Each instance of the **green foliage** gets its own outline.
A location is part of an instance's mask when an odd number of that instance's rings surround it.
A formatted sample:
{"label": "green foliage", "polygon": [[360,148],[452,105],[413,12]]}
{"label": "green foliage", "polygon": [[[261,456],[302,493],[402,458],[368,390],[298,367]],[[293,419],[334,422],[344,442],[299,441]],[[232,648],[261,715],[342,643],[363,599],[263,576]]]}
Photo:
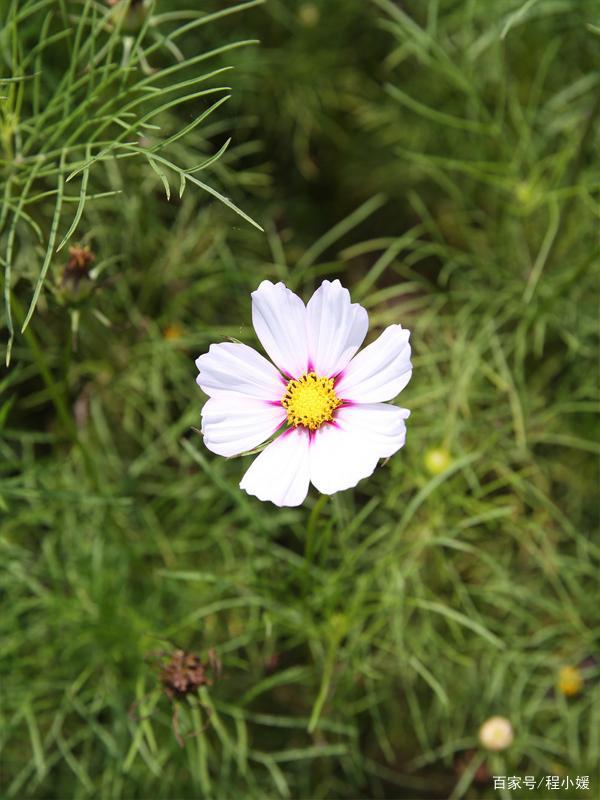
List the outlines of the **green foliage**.
{"label": "green foliage", "polygon": [[[111,188],[117,176],[98,175],[100,165],[109,161],[113,166],[125,159],[143,159],[162,182],[168,200],[171,193],[170,178],[174,172],[180,198],[189,182],[221,200],[252,224],[256,224],[227,198],[197,176],[222,156],[228,142],[214,155],[197,163],[175,164],[169,155],[178,141],[199,126],[227,100],[230,87],[211,85],[228,70],[224,67],[202,72],[216,58],[252,41],[237,41],[187,56],[178,48],[181,37],[213,21],[261,2],[249,2],[209,15],[196,11],[154,14],[154,3],[119,3],[112,8],[90,0],[82,4],[29,0],[23,3],[10,2],[1,19],[0,50],[10,77],[0,80],[7,93],[0,108],[2,218],[0,225],[5,231],[2,241],[5,309],[9,334],[6,361],[9,365],[14,332],[11,304],[12,283],[21,272],[35,284],[21,332],[25,330],[36,307],[53,257],[71,238],[80,223],[87,201],[115,196],[123,190]],[[51,227],[46,234],[36,221],[36,210],[42,202],[54,205]],[[75,210],[65,233],[59,230],[70,204]],[[117,182],[126,184],[132,178],[131,171],[121,169]],[[76,176],[79,183],[79,192],[69,191]],[[18,267],[25,262],[13,279],[13,259]],[[191,123],[181,120],[193,108]]]}
{"label": "green foliage", "polygon": [[[38,310],[14,344],[12,365],[0,377],[0,477],[2,621],[1,784],[5,797],[68,798],[439,798],[547,797],[547,790],[499,793],[479,774],[589,776],[597,792],[600,709],[598,642],[597,442],[598,136],[597,10],[594,3],[539,2],[277,2],[228,16],[216,1],[204,17],[171,0],[149,10],[138,33],[123,33],[124,18],[100,3],[31,2],[4,5],[0,47],[6,75],[20,80],[2,84],[3,261],[14,319],[22,327],[30,307]],[[307,298],[323,277],[339,277],[369,312],[371,336],[395,321],[412,330],[414,375],[400,402],[412,410],[406,447],[354,490],[327,498],[311,493],[304,508],[276,509],[244,494],[237,487],[250,458],[226,460],[207,452],[196,432],[202,398],[195,385],[194,357],[229,336],[254,345],[249,294],[263,278],[283,281]],[[188,737],[180,748],[152,653],[178,645],[206,657],[213,647],[223,663],[223,676],[179,709],[179,726]],[[194,189],[167,194],[161,176],[193,179],[199,162],[212,172],[209,184],[265,227],[264,235]],[[477,743],[478,726],[495,713],[511,720],[516,741],[502,753],[488,753]],[[69,293],[66,239],[90,247],[97,259]],[[228,60],[232,89],[185,101],[205,88],[202,56],[215,51],[209,86]],[[555,689],[560,667],[580,664],[585,685],[571,698]],[[230,116],[203,116],[228,91]],[[231,44],[250,37],[262,45],[238,50]]]}

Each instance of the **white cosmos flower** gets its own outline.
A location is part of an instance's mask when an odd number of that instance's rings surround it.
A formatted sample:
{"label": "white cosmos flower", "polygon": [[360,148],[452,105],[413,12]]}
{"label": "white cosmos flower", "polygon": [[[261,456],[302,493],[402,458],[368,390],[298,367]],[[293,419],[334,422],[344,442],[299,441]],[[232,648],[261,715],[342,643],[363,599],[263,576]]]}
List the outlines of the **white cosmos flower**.
{"label": "white cosmos flower", "polygon": [[324,281],[306,305],[282,283],[263,281],[252,295],[252,318],[256,334],[273,364],[245,343],[215,343],[195,361],[199,371],[197,382],[209,398],[202,410],[202,431],[206,448],[227,458],[255,448],[284,427],[284,431],[257,456],[239,484],[247,493],[280,506],[297,506],[304,501],[311,482],[321,493],[330,494],[352,487],[373,472],[379,459],[389,457],[405,444],[407,410],[388,404],[409,382],[411,375],[409,332],[397,324],[389,326],[375,341],[357,354],[368,330],[368,312],[358,304],[351,304],[350,294],[338,281]]}

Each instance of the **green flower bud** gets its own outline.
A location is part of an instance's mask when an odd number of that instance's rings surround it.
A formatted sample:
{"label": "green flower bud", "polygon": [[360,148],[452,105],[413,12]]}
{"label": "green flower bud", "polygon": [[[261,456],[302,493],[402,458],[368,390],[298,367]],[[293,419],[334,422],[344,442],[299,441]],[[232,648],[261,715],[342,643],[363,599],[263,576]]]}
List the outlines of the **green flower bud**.
{"label": "green flower bud", "polygon": [[448,450],[444,447],[442,447],[429,449],[424,456],[424,467],[433,475],[438,475],[444,472],[452,463],[452,458]]}

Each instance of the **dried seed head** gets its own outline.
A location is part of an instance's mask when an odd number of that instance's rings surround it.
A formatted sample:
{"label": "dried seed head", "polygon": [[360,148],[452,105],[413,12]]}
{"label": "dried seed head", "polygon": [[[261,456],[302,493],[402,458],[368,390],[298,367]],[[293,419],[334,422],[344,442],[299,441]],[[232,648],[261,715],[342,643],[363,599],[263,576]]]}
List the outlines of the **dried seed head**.
{"label": "dried seed head", "polygon": [[69,258],[65,271],[82,276],[87,276],[89,273],[89,267],[95,260],[95,255],[92,251],[89,245],[82,246],[77,245],[69,247]]}
{"label": "dried seed head", "polygon": [[173,652],[169,661],[161,670],[160,679],[165,690],[170,699],[180,699],[187,695],[196,693],[201,686],[213,684],[206,674],[206,667],[197,656],[180,649]]}
{"label": "dried seed head", "polygon": [[90,272],[90,267],[96,259],[95,255],[89,246],[76,245],[69,247],[69,258],[66,265],[62,271],[60,281],[60,294],[66,303],[75,305],[90,296],[94,288],[94,284]]}

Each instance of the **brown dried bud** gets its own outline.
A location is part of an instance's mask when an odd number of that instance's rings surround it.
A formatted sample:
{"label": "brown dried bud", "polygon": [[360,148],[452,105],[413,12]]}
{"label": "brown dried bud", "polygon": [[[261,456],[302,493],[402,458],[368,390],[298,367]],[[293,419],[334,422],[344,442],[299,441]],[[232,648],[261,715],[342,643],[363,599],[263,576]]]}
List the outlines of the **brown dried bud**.
{"label": "brown dried bud", "polygon": [[69,259],[61,274],[60,291],[64,301],[70,304],[76,304],[87,298],[92,293],[94,286],[90,273],[90,267],[96,258],[90,247],[77,245],[69,247]]}
{"label": "brown dried bud", "polygon": [[182,650],[174,650],[169,662],[162,668],[160,675],[161,683],[170,699],[179,699],[187,695],[196,693],[201,686],[213,684],[206,674],[206,667],[197,656]]}

